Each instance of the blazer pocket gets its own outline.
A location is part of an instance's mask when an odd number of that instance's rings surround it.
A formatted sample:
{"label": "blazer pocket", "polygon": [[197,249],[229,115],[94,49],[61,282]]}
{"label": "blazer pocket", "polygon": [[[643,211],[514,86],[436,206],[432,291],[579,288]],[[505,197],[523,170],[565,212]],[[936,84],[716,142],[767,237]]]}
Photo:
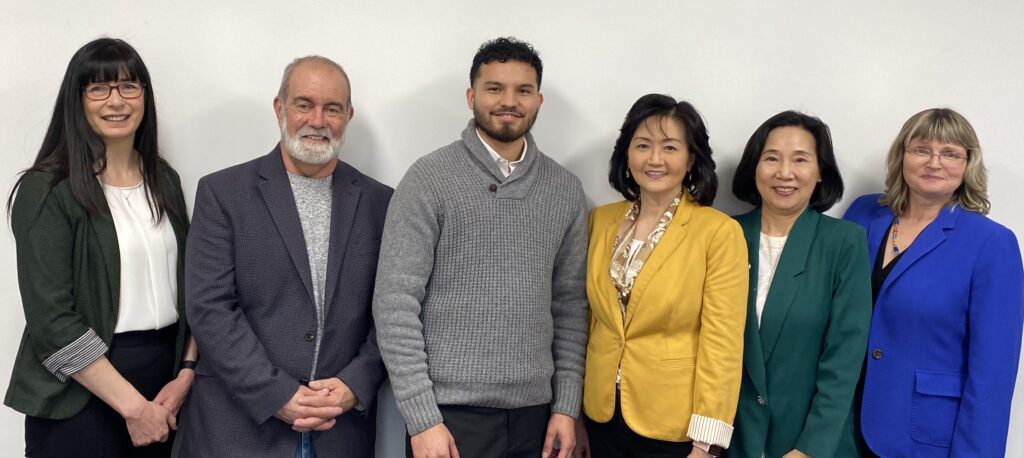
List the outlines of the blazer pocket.
{"label": "blazer pocket", "polygon": [[675,358],[671,359],[663,359],[659,361],[660,367],[664,370],[669,370],[685,368],[691,368],[695,367],[696,358]]}
{"label": "blazer pocket", "polygon": [[952,437],[961,400],[964,378],[961,374],[935,371],[917,370],[915,374],[915,386],[912,401],[910,436],[915,441],[931,445],[943,447],[950,447]]}

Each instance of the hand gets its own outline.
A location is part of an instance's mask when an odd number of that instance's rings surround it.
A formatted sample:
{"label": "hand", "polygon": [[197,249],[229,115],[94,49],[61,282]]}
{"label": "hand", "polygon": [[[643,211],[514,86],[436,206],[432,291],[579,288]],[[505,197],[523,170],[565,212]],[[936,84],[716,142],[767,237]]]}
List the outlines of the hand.
{"label": "hand", "polygon": [[[558,413],[553,413],[549,421],[546,435],[541,457],[545,458],[549,457],[566,458],[570,457],[575,446],[575,420],[570,416]],[[557,455],[552,455],[554,443],[557,438],[560,447]]]}
{"label": "hand", "polygon": [[414,458],[460,458],[454,439],[444,424],[440,423],[429,428],[411,437],[411,446]]}
{"label": "hand", "polygon": [[804,453],[798,450],[794,449],[793,450],[783,456],[783,458],[811,458],[811,456]]}
{"label": "hand", "polygon": [[[352,409],[357,403],[357,398],[348,386],[338,378],[331,378],[311,381],[308,386],[318,394],[313,396],[303,396],[298,399],[299,405],[310,407],[341,407],[339,416]],[[314,417],[294,419],[293,428],[306,428],[317,431],[324,431],[331,428],[336,421],[333,417],[326,423],[323,418]],[[326,396],[318,395],[327,389]]]}
{"label": "hand", "polygon": [[164,407],[154,402],[145,401],[129,414],[124,417],[130,437],[134,446],[139,447],[158,442],[165,442],[169,435],[169,424],[173,421],[171,413]]}
{"label": "hand", "polygon": [[[334,418],[342,413],[342,407],[326,405],[301,405],[299,399],[314,397],[321,397],[326,398],[330,393],[329,389],[314,390],[300,385],[294,395],[273,416],[292,426],[293,430],[300,432],[321,431],[328,429],[333,426],[335,422]],[[313,401],[306,400],[304,401],[313,404]],[[304,420],[296,424],[299,419]]]}
{"label": "hand", "polygon": [[194,372],[190,369],[184,369],[179,371],[178,376],[173,380],[167,383],[156,396],[153,400],[153,402],[162,406],[168,410],[171,414],[169,424],[171,429],[176,430],[176,417],[184,401],[194,379]]}
{"label": "hand", "polygon": [[580,418],[575,421],[576,446],[573,451],[572,458],[591,458],[589,439],[585,426],[584,421],[581,414]]}

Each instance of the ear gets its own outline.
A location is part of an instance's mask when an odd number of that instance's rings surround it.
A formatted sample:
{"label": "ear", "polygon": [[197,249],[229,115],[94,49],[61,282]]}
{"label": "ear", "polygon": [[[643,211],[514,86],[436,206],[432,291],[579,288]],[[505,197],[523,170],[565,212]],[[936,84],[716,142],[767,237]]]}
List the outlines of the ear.
{"label": "ear", "polygon": [[349,106],[348,113],[348,121],[351,121],[355,114],[355,110],[353,105],[352,107],[351,103]]}
{"label": "ear", "polygon": [[686,168],[686,172],[690,172],[695,162],[695,155],[691,154],[688,157],[688,162]]}
{"label": "ear", "polygon": [[467,106],[472,110],[474,107],[475,102],[475,98],[474,91],[472,87],[468,88],[467,88],[466,92]]}
{"label": "ear", "polygon": [[273,101],[274,112],[276,117],[278,121],[279,127],[282,125],[283,121],[282,110],[281,111],[282,103],[280,97],[275,97]]}
{"label": "ear", "polygon": [[539,109],[540,107],[541,106],[542,106],[544,99],[543,93],[539,92],[538,93],[539,100],[538,107]]}

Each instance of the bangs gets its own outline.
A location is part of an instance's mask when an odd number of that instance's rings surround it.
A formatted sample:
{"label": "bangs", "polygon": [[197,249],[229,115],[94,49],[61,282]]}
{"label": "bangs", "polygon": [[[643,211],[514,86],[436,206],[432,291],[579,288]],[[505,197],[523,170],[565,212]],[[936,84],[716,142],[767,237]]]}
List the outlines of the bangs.
{"label": "bangs", "polygon": [[969,150],[977,149],[977,137],[970,125],[963,119],[950,110],[938,109],[920,117],[910,128],[907,135],[907,142],[918,140],[934,141],[959,145]]}
{"label": "bangs", "polygon": [[113,43],[99,49],[89,58],[84,60],[79,76],[79,85],[92,83],[114,81],[138,81],[149,84],[147,72],[138,55],[132,49]]}

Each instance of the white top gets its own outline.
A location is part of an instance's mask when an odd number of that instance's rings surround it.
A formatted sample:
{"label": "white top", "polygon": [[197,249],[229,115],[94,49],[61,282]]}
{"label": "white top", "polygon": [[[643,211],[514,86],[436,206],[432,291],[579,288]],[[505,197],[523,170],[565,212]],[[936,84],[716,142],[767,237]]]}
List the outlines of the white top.
{"label": "white top", "polygon": [[103,186],[117,234],[120,258],[120,286],[118,315],[114,333],[160,329],[179,321],[176,307],[178,287],[176,275],[177,259],[177,241],[168,217],[164,217],[158,224],[154,224],[154,219],[146,199],[145,188],[141,182],[130,187]]}
{"label": "white top", "polygon": [[759,328],[760,326],[763,309],[777,266],[788,236],[771,236],[761,233],[759,245],[758,278],[756,293],[756,312]]}
{"label": "white top", "polygon": [[506,179],[524,159],[527,148],[526,142],[523,143],[523,149],[518,160],[510,162],[503,158],[483,139],[478,130],[476,132],[482,143],[495,161],[496,161],[502,173]]}

